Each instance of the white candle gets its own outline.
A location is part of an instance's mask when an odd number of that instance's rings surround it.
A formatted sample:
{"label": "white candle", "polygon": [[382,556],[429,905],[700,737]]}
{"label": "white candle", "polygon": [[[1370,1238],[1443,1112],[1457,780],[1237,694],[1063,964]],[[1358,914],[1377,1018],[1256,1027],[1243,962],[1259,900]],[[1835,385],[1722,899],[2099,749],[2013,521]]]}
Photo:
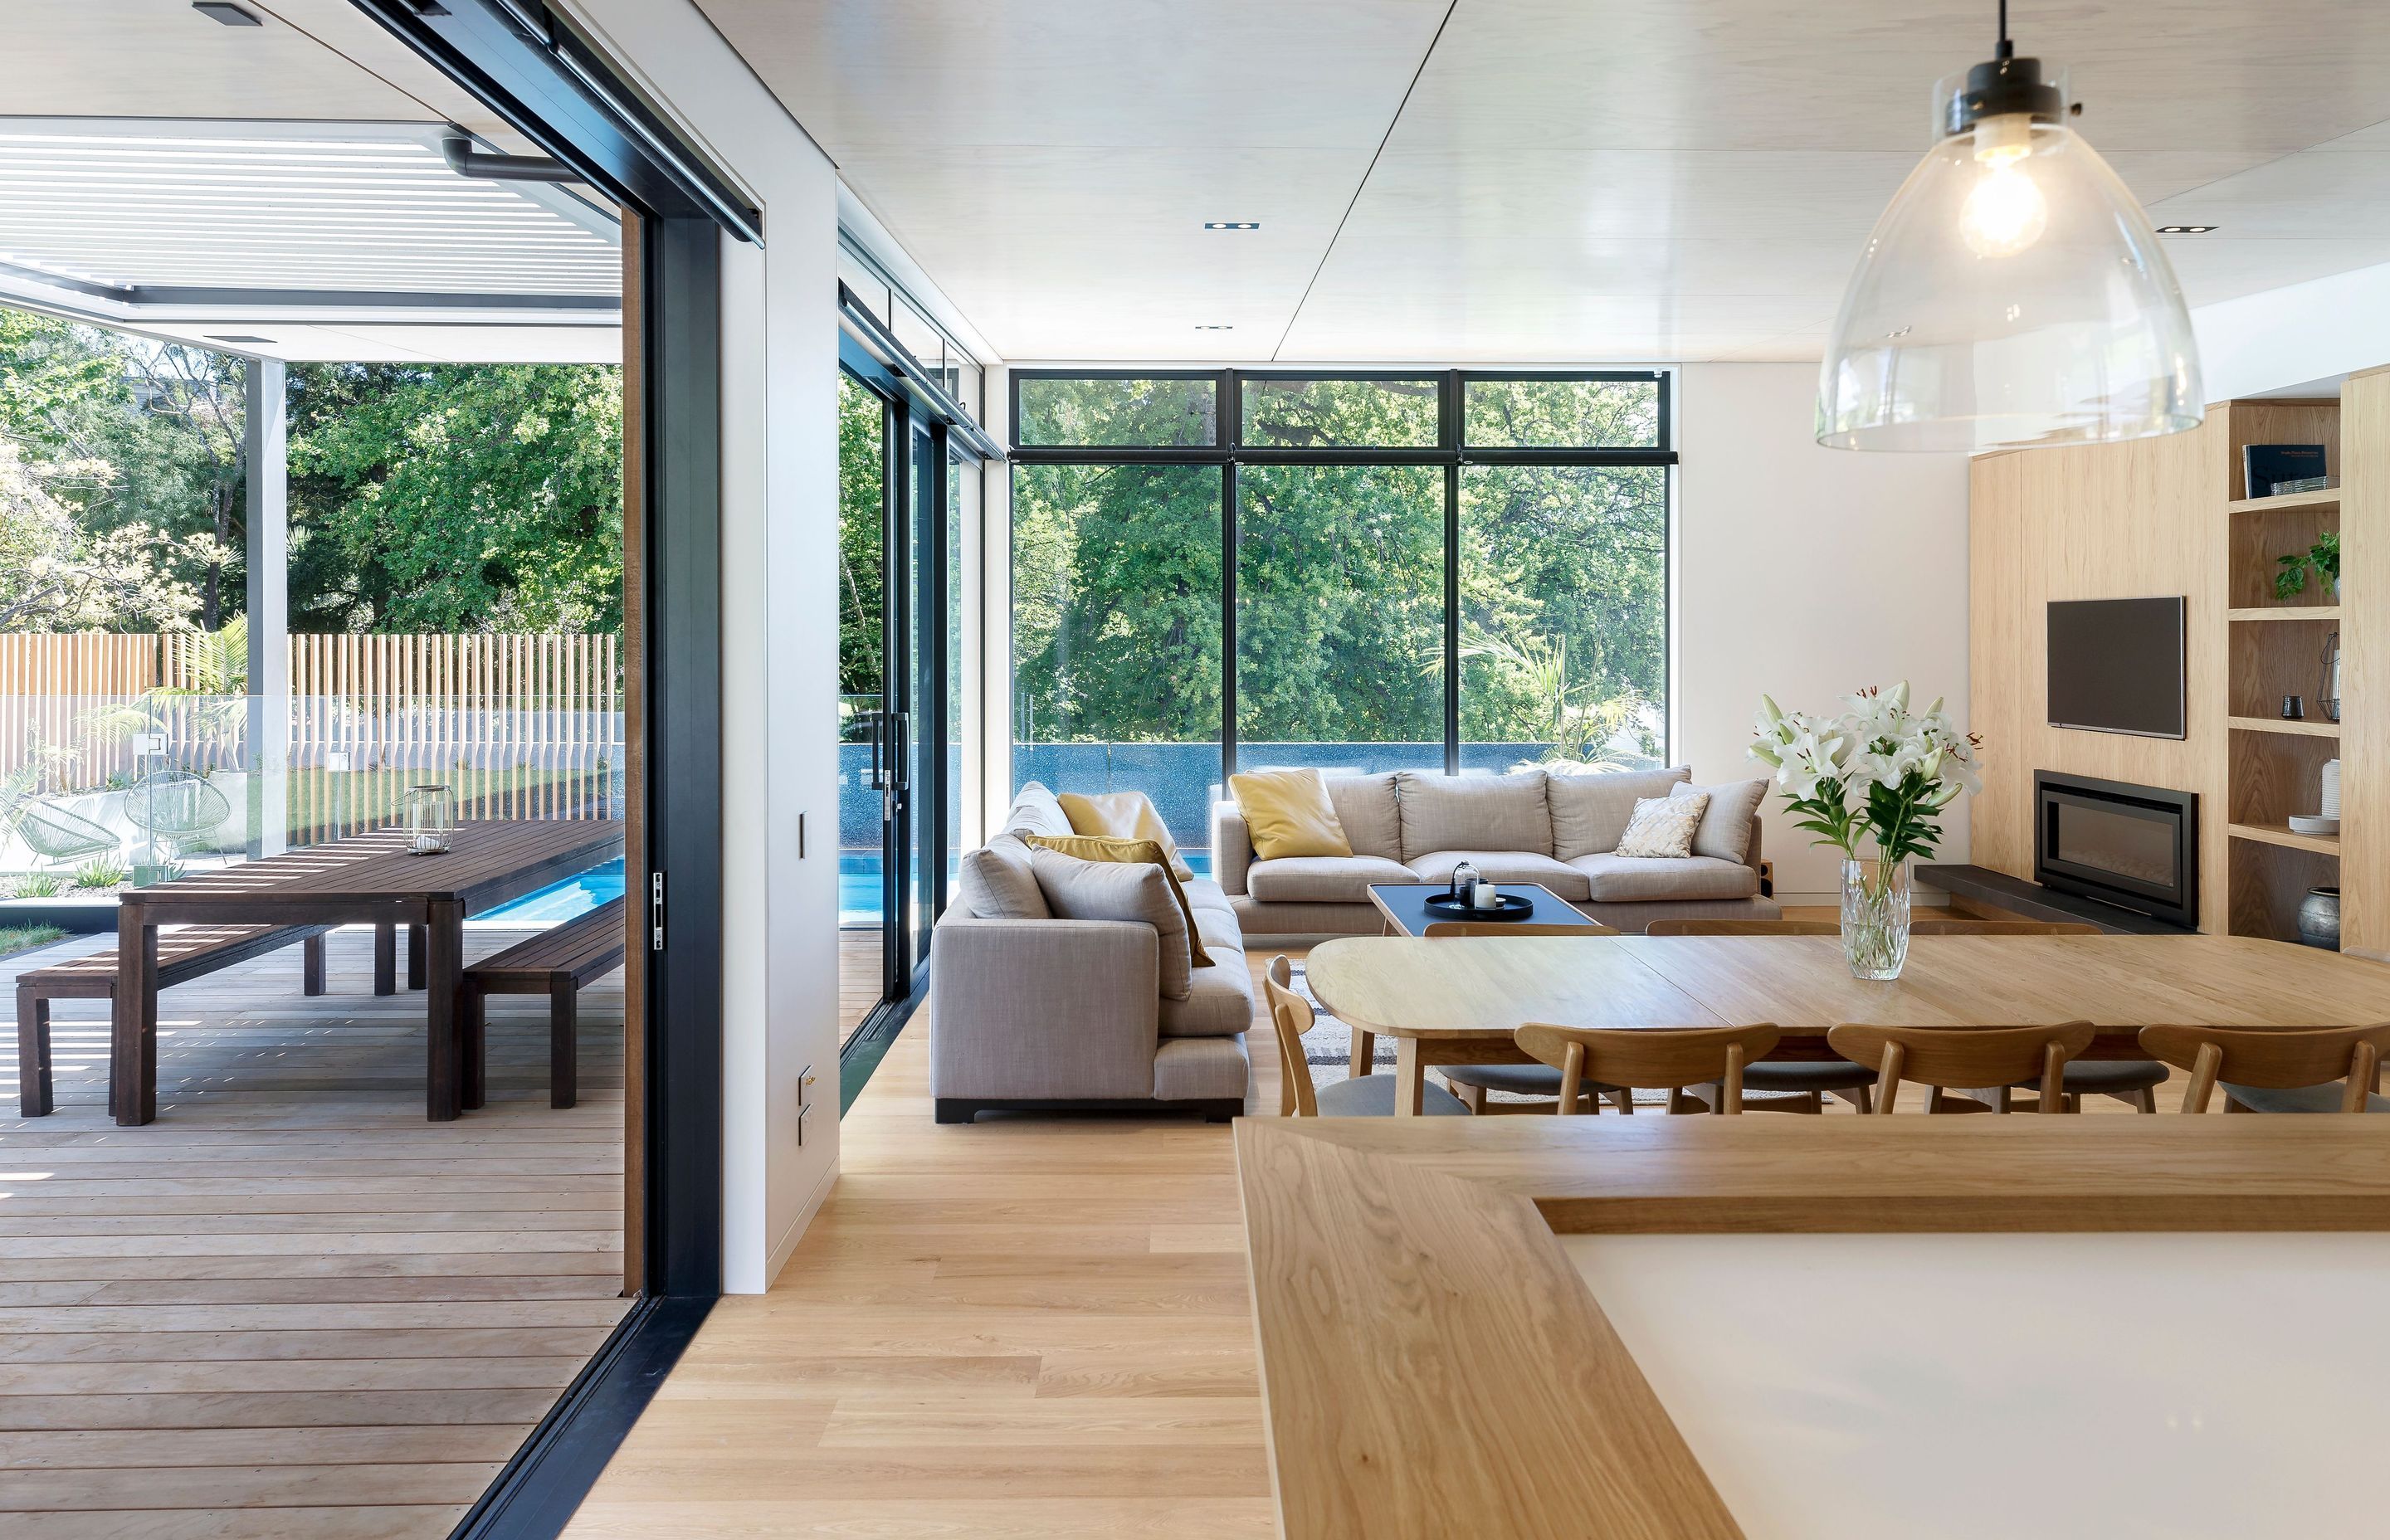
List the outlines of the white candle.
{"label": "white candle", "polygon": [[1481,879],[1473,886],[1471,896],[1471,907],[1483,910],[1492,910],[1499,907],[1497,889],[1491,881]]}

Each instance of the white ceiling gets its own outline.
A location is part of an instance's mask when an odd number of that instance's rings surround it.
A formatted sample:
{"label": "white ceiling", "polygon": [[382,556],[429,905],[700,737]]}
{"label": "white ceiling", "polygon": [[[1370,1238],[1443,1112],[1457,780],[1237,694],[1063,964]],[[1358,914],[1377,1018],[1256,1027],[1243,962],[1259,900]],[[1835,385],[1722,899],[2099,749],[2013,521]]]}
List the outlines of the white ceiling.
{"label": "white ceiling", "polygon": [[[847,181],[993,346],[1009,359],[1546,360],[1814,359],[1871,223],[1925,148],[1932,82],[1990,54],[1991,0],[1860,0],[1799,8],[1765,0],[698,0],[832,157]],[[2194,305],[2390,260],[2390,8],[2373,0],[2182,0],[2171,5],[2024,0],[2011,8],[2020,50],[2072,65],[2083,131],[2163,224],[2217,224],[2216,234],[2166,240]],[[1262,221],[1260,232],[1204,233],[1219,219]]]}
{"label": "white ceiling", "polygon": [[[204,346],[289,359],[599,361],[619,357],[619,305],[566,311],[553,295],[620,301],[619,240],[610,208],[593,207],[585,189],[469,180],[448,172],[436,148],[442,125],[456,122],[491,147],[521,153],[531,147],[345,0],[240,0],[263,25],[223,27],[179,0],[7,0],[0,19],[10,71],[0,127],[0,298]],[[362,292],[391,302],[161,300],[159,289]],[[426,306],[421,295],[460,297]]]}

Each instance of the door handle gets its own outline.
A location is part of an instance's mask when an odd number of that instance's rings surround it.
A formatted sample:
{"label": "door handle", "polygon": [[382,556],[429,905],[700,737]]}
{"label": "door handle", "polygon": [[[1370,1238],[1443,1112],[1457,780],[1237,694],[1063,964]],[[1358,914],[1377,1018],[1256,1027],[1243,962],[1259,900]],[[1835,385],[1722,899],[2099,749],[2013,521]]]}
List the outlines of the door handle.
{"label": "door handle", "polygon": [[893,758],[893,774],[900,793],[911,790],[909,770],[910,727],[909,712],[893,712],[893,735],[892,749]]}

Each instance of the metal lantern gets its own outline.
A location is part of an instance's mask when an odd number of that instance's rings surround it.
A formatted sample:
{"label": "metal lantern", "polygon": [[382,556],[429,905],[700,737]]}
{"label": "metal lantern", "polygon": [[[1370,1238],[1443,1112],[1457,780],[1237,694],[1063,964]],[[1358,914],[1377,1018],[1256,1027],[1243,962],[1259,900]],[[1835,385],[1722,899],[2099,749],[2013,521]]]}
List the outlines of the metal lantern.
{"label": "metal lantern", "polygon": [[444,853],[450,849],[456,828],[456,802],[451,788],[444,784],[429,784],[409,787],[404,796],[404,823],[408,854],[428,854]]}
{"label": "metal lantern", "polygon": [[2335,630],[2329,634],[2322,649],[2320,680],[2318,694],[2319,707],[2325,718],[2337,724],[2341,719],[2341,665],[2342,652],[2340,633]]}

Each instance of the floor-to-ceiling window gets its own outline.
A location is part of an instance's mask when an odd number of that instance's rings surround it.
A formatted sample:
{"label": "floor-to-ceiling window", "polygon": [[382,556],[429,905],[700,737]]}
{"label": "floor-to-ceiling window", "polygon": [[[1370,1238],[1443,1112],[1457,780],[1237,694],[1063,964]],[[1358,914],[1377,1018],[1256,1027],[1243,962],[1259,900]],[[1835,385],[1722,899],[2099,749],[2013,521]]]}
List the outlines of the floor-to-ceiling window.
{"label": "floor-to-ceiling window", "polygon": [[842,1028],[850,1042],[882,1042],[914,995],[937,917],[953,890],[962,833],[961,741],[964,696],[961,597],[964,534],[978,520],[981,463],[998,447],[980,432],[953,391],[977,397],[980,368],[854,251],[841,251],[842,333],[840,379],[840,849]]}
{"label": "floor-to-ceiling window", "polygon": [[1667,752],[1668,379],[1656,372],[1486,373],[1421,370],[1360,374],[1022,370],[1014,374],[1012,490],[1013,778],[1066,790],[1144,789],[1185,847],[1208,845],[1208,806],[1233,770],[1302,765],[1354,773],[1398,768],[1486,773],[1533,762],[1594,767],[1658,764]]}

